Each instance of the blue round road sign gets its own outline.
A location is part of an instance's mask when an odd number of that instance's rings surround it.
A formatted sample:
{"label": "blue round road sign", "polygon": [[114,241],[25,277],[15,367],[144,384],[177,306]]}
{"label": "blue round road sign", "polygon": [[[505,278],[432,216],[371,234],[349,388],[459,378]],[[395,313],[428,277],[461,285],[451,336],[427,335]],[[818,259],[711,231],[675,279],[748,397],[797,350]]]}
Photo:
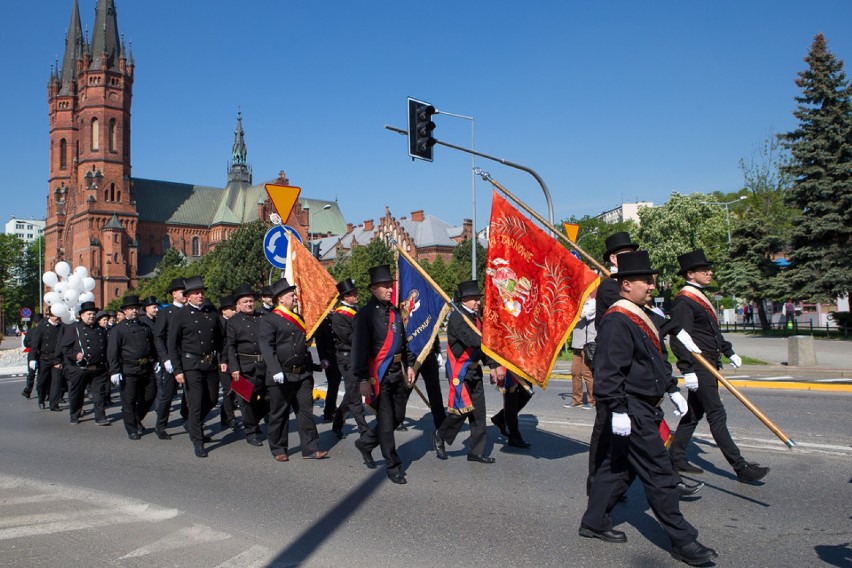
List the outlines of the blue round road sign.
{"label": "blue round road sign", "polygon": [[291,227],[277,225],[269,229],[265,235],[263,245],[265,257],[273,267],[283,270],[286,268],[288,240],[292,235],[301,243],[302,239],[296,230]]}

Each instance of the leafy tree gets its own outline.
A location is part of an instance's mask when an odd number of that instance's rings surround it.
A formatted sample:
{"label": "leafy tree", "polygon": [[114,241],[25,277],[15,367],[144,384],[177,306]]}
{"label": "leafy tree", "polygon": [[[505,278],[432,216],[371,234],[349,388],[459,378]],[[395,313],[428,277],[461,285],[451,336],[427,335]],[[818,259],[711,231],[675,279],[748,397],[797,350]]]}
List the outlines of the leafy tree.
{"label": "leafy tree", "polygon": [[[438,257],[433,261],[424,260],[420,263],[424,270],[443,291],[452,298],[453,293],[457,286],[459,281],[456,274],[453,273],[453,265],[445,262],[442,257]],[[468,264],[468,280],[470,274]]]}
{"label": "leafy tree", "polygon": [[271,267],[265,257],[263,250],[263,240],[269,226],[263,221],[259,220],[254,222],[241,225],[229,238],[218,245],[202,262],[207,268],[205,281],[208,287],[207,295],[216,301],[223,295],[229,294],[238,285],[245,282],[258,289],[267,283]]}
{"label": "leafy tree", "polygon": [[601,263],[608,269],[608,262],[604,262],[602,257],[606,249],[605,244],[605,239],[616,232],[628,232],[634,240],[638,233],[638,226],[631,220],[622,221],[614,223],[607,223],[595,217],[585,216],[579,219],[573,216],[564,222],[578,224],[579,228],[576,244],[597,261]]}
{"label": "leafy tree", "polygon": [[[0,234],[0,309],[3,315],[2,322],[4,326],[11,325],[20,321],[19,311],[22,304],[22,300],[18,284],[19,268],[22,264],[24,244],[15,234]],[[0,331],[5,332],[5,329]]]}
{"label": "leafy tree", "polygon": [[790,163],[783,168],[784,173],[792,178],[792,186],[786,201],[797,210],[792,229],[791,265],[785,275],[790,294],[802,299],[817,301],[830,301],[839,296],[848,294],[852,286],[852,100],[852,90],[843,70],[844,63],[828,51],[823,34],[817,34],[805,59],[809,68],[800,72],[796,83],[803,93],[795,99],[798,104],[793,114],[799,121],[798,129],[779,136],[792,155]]}
{"label": "leafy tree", "polygon": [[390,264],[392,273],[395,271],[393,250],[381,239],[375,239],[366,245],[353,247],[350,255],[339,259],[329,272],[338,281],[347,278],[352,278],[361,292],[359,299],[361,305],[365,304],[370,297],[367,287],[369,283],[369,268],[383,264]]}
{"label": "leafy tree", "polygon": [[652,266],[660,271],[659,280],[664,285],[671,285],[680,280],[677,256],[698,248],[703,248],[708,259],[718,267],[723,265],[727,243],[726,217],[723,208],[712,205],[705,194],[695,193],[685,196],[675,192],[664,206],[652,208],[643,208],[639,210],[640,226],[638,233],[638,241],[642,248],[649,251]]}

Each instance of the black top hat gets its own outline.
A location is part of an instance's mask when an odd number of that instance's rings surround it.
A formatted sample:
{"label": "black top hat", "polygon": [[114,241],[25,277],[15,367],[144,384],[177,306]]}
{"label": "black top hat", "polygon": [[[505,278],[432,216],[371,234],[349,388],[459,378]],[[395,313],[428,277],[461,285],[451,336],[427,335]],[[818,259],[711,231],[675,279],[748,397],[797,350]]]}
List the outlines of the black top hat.
{"label": "black top hat", "polygon": [[608,263],[610,254],[622,249],[630,249],[634,251],[638,249],[639,245],[632,242],[628,233],[626,232],[618,232],[611,235],[605,239],[606,250],[603,256],[603,261]]}
{"label": "black top hat", "polygon": [[703,249],[697,249],[679,256],[678,257],[678,261],[680,265],[680,269],[679,274],[684,275],[691,270],[702,267],[712,267],[712,263],[707,260]]}
{"label": "black top hat", "polygon": [[227,308],[234,308],[236,303],[235,296],[231,295],[224,295],[220,297],[220,302],[219,311]]}
{"label": "black top hat", "polygon": [[78,313],[81,314],[87,311],[93,311],[97,312],[98,310],[94,302],[91,301],[87,302],[83,302],[80,306]]}
{"label": "black top hat", "polygon": [[107,310],[107,313],[109,317],[116,317],[116,311],[114,310]]}
{"label": "black top hat", "polygon": [[147,297],[141,301],[141,307],[144,308],[151,305],[159,305],[159,303],[155,296],[149,296]]}
{"label": "black top hat", "polygon": [[120,309],[124,310],[124,309],[132,307],[140,307],[142,303],[139,299],[138,295],[129,295],[124,297],[121,305]]}
{"label": "black top hat", "polygon": [[246,296],[256,297],[258,295],[248,283],[242,283],[232,291],[233,301],[235,302],[239,299]]}
{"label": "black top hat", "polygon": [[289,283],[286,278],[282,278],[275,282],[271,286],[271,295],[275,301],[279,295],[283,294],[292,290],[296,288],[296,286]]}
{"label": "black top hat", "polygon": [[265,297],[270,297],[273,295],[271,286],[263,286],[260,291],[260,296]]}
{"label": "black top hat", "polygon": [[185,283],[183,278],[176,278],[171,281],[169,288],[168,286],[167,292],[171,293],[172,292],[185,289]]}
{"label": "black top hat", "polygon": [[370,281],[370,285],[385,282],[391,282],[394,280],[391,274],[389,265],[379,265],[369,269]]}
{"label": "black top hat", "polygon": [[349,293],[357,290],[355,282],[351,278],[347,278],[337,283],[336,287],[340,295],[343,296]]}
{"label": "black top hat", "polygon": [[470,281],[466,281],[459,283],[457,292],[457,296],[461,301],[468,297],[478,297],[483,294],[480,292],[478,283],[475,279]]}
{"label": "black top hat", "polygon": [[193,276],[184,280],[185,287],[184,292],[186,293],[197,290],[206,290],[206,286],[205,288],[202,277],[198,276]]}
{"label": "black top hat", "polygon": [[651,268],[650,263],[649,255],[648,251],[641,250],[624,253],[619,256],[619,265],[618,272],[612,276],[619,278],[633,276],[658,274],[660,272]]}
{"label": "black top hat", "polygon": [[96,312],[95,316],[95,320],[96,322],[101,319],[103,318],[107,318],[109,317],[109,313],[105,310],[101,310]]}

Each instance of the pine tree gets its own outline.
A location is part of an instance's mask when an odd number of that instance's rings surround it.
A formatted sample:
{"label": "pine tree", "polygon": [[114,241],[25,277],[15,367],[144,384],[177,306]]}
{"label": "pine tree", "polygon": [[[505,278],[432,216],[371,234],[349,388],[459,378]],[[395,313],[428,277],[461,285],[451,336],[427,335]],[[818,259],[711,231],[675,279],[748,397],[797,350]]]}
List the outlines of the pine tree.
{"label": "pine tree", "polygon": [[793,221],[791,264],[785,278],[790,295],[798,299],[817,301],[831,301],[852,289],[852,101],[852,90],[843,70],[844,63],[827,50],[825,38],[820,33],[815,39],[805,60],[809,67],[800,73],[796,83],[803,93],[796,100],[798,105],[793,114],[800,121],[797,130],[779,136],[791,154],[791,162],[783,169],[792,179],[792,186],[787,198],[788,204],[798,211]]}

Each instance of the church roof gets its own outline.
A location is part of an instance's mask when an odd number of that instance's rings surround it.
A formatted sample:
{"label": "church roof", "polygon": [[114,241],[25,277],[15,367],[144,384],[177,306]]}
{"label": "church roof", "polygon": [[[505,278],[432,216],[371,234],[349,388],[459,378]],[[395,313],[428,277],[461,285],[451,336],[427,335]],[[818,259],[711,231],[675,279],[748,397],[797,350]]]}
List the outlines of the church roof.
{"label": "church roof", "polygon": [[136,203],[140,222],[145,221],[170,224],[181,224],[208,227],[212,225],[215,213],[223,195],[223,190],[219,188],[172,182],[134,178],[132,182],[132,190]]}

